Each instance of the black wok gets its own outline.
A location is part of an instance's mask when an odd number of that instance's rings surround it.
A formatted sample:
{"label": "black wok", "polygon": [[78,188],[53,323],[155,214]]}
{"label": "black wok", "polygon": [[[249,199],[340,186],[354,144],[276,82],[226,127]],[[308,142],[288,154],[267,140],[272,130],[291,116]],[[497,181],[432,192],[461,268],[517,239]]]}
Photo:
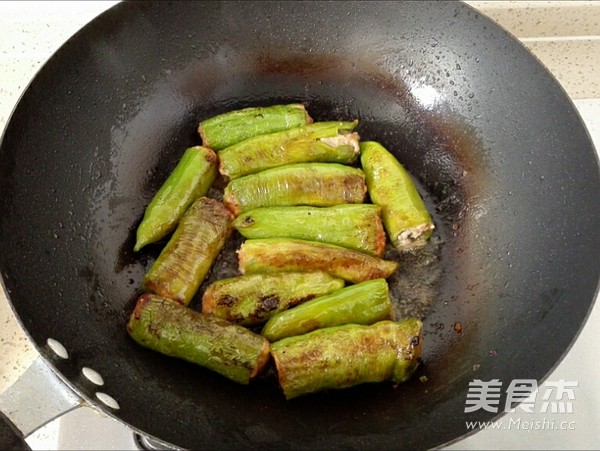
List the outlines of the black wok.
{"label": "black wok", "polygon": [[[571,102],[550,74],[513,38],[468,6],[450,2],[329,2],[229,2],[130,2],[117,5],[81,30],[50,59],[25,92],[8,125],[0,149],[0,270],[9,299],[27,332],[50,363],[82,396],[94,403],[94,389],[80,375],[84,365],[104,375],[104,390],[119,402],[120,410],[98,407],[146,434],[188,448],[430,448],[465,435],[465,420],[490,420],[498,414],[481,410],[464,413],[468,383],[473,380],[543,379],[565,354],[589,312],[600,277],[600,176],[593,146]],[[316,120],[358,118],[362,138],[378,140],[395,153],[415,177],[435,216],[440,247],[433,254],[439,261],[436,283],[415,281],[414,289],[434,294],[431,304],[418,306],[425,323],[423,364],[414,378],[399,387],[377,384],[285,401],[271,376],[242,387],[202,368],[153,353],[134,344],[124,329],[143,275],[160,250],[159,244],[134,255],[133,236],[146,204],[174,166],[185,147],[199,143],[195,130],[199,119],[240,107],[302,101]],[[57,359],[45,343],[50,336],[68,349],[70,359]]]}

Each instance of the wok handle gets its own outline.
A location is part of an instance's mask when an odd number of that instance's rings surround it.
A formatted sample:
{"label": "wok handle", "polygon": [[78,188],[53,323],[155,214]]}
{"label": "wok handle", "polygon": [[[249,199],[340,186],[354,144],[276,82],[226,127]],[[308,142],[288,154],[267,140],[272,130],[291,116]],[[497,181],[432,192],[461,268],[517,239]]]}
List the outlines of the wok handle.
{"label": "wok handle", "polygon": [[[51,421],[81,407],[87,406],[93,408],[91,404],[78,395],[51,369],[42,356],[38,356],[17,381],[0,395],[0,411],[12,425],[21,435],[22,440]],[[135,435],[135,443],[140,450],[182,450],[180,448],[158,439],[135,432],[124,424],[117,422],[111,426],[119,426]]]}
{"label": "wok handle", "polygon": [[25,437],[52,420],[82,405],[85,401],[71,390],[55,373],[45,362],[42,357],[38,356],[25,372],[21,375],[17,381],[0,395],[0,410]]}

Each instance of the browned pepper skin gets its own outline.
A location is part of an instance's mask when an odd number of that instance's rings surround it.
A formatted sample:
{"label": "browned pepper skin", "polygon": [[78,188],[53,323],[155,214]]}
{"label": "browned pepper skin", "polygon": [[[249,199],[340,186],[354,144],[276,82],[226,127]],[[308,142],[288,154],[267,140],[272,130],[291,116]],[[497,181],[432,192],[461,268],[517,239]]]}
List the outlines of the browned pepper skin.
{"label": "browned pepper skin", "polygon": [[233,222],[233,227],[246,238],[252,239],[273,238],[291,238],[322,242],[336,245],[367,253],[379,257],[383,255],[386,243],[386,235],[381,218],[380,207],[372,204],[342,204],[329,207],[290,206],[257,208],[240,214]]}
{"label": "browned pepper skin", "polygon": [[397,383],[403,382],[410,378],[420,361],[422,336],[422,322],[415,318],[410,318],[400,322],[385,320],[369,326],[350,324],[320,329],[301,335],[285,338],[271,345],[271,353],[277,368],[279,383],[287,399],[327,389],[339,389],[353,386],[358,384],[391,381]]}
{"label": "browned pepper skin", "polygon": [[246,384],[263,369],[269,358],[269,342],[259,335],[252,332],[245,328],[215,317],[203,315],[174,301],[149,293],[145,293],[139,297],[135,308],[130,317],[127,327],[128,333],[138,344],[166,355],[183,359],[210,369],[238,383]]}
{"label": "browned pepper skin", "polygon": [[202,299],[202,313],[211,314],[229,321],[246,326],[254,326],[264,322],[277,313],[298,305],[315,298],[343,288],[344,284],[343,280],[335,278],[324,272],[292,272],[286,273],[254,274],[222,279],[211,284],[204,292]]}
{"label": "browned pepper skin", "polygon": [[223,203],[237,216],[242,212],[261,207],[304,205],[323,207],[344,204],[358,204],[364,201],[367,190],[364,172],[360,169],[336,163],[298,163],[268,169],[257,173],[244,176],[230,181],[224,190]]}
{"label": "browned pepper skin", "polygon": [[366,141],[361,143],[361,164],[366,176],[369,195],[373,203],[381,206],[383,222],[392,243],[399,251],[407,250],[424,245],[430,237],[435,226],[429,213],[410,175],[391,152],[375,141]]}
{"label": "browned pepper skin", "polygon": [[386,260],[361,252],[334,245],[304,240],[279,238],[271,239],[251,239],[244,242],[238,251],[239,270],[243,273],[255,273],[301,271],[323,271],[352,283],[357,283],[367,280],[382,278],[388,278],[397,269],[398,265],[397,261]]}
{"label": "browned pepper skin", "polygon": [[219,171],[226,177],[232,179],[258,172],[271,168],[295,163],[318,162],[334,162],[346,164],[351,164],[355,162],[359,154],[359,134],[349,132],[357,125],[358,121],[352,122],[320,122],[301,127],[292,128],[281,132],[257,136],[243,141],[219,152]]}
{"label": "browned pepper skin", "polygon": [[252,107],[231,111],[206,119],[199,124],[198,131],[204,145],[216,150],[220,150],[255,136],[293,128],[312,123],[312,119],[302,104],[291,104],[287,105],[275,105],[264,107]]}
{"label": "browned pepper skin", "polygon": [[187,306],[208,273],[215,259],[223,247],[231,231],[231,214],[220,201],[206,197],[202,197],[193,203],[183,216],[171,238],[146,275],[143,284],[143,289],[177,301]]}

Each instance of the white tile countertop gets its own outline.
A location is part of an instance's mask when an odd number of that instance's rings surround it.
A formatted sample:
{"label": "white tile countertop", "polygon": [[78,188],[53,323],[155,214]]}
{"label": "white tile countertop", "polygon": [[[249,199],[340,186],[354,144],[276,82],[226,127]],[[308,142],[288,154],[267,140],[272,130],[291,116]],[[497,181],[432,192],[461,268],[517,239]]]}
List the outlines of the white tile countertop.
{"label": "white tile countertop", "polygon": [[[539,2],[519,1],[469,1],[470,4],[497,21],[522,41],[557,78],[574,102],[598,149],[600,145],[600,72],[597,67],[600,60],[600,2],[580,1]],[[41,66],[71,35],[96,16],[116,3],[112,1],[92,2],[0,2],[0,130],[3,130],[18,99]],[[600,365],[596,344],[600,331],[600,303],[596,302],[588,320],[570,351],[548,378],[547,382],[563,380],[578,382],[572,413],[568,417],[570,427],[555,430],[539,429],[484,430],[453,445],[447,449],[598,449],[599,435],[597,426],[600,422]],[[77,420],[72,417],[55,420],[27,440],[33,449],[130,449],[128,445],[112,446],[108,437],[122,433],[112,421],[95,412],[80,409]],[[13,384],[35,359],[37,353],[15,318],[3,292],[0,287],[0,394]],[[566,419],[565,414],[526,414],[515,412],[504,417],[506,422],[512,417],[528,421],[554,420],[558,424]],[[102,425],[102,433],[93,433],[91,426],[86,434],[74,434],[66,427],[74,422],[95,421]]]}

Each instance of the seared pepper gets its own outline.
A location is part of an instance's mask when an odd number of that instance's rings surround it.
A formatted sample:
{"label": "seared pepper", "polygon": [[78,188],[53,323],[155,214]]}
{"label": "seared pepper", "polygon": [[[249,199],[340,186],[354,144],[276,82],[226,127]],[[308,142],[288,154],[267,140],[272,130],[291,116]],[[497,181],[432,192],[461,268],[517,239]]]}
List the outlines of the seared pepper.
{"label": "seared pepper", "polygon": [[140,250],[145,245],[158,241],[173,231],[182,215],[193,202],[198,198],[205,195],[208,191],[216,177],[218,170],[218,161],[215,152],[207,147],[196,146],[187,149],[172,172],[154,196],[144,212],[144,217],[137,230],[134,251]]}
{"label": "seared pepper", "polygon": [[385,249],[386,237],[380,213],[381,208],[377,205],[367,204],[341,204],[336,206],[326,207],[292,206],[257,208],[240,214],[233,222],[233,227],[246,238],[254,239],[259,238],[292,238],[329,243],[367,253],[381,258]]}
{"label": "seared pepper", "polygon": [[352,283],[356,283],[377,278],[388,278],[397,268],[398,262],[386,260],[360,252],[334,245],[303,240],[279,238],[271,239],[256,239],[246,240],[240,247],[238,251],[239,269],[244,274],[272,272],[311,271],[323,271]]}
{"label": "seared pepper", "polygon": [[303,104],[291,104],[287,105],[276,105],[264,107],[251,107],[232,111],[217,115],[203,121],[199,124],[198,131],[204,145],[215,150],[220,150],[252,137],[301,126],[312,123],[312,119],[307,112]]}
{"label": "seared pepper", "polygon": [[343,287],[345,282],[341,279],[335,278],[324,272],[256,274],[246,275],[218,280],[209,286],[204,293],[202,300],[202,313],[210,314],[244,326],[254,326],[262,323],[277,313],[298,305],[322,295],[336,291]]}
{"label": "seared pepper", "polygon": [[187,306],[203,281],[224,244],[231,231],[231,215],[221,202],[205,197],[201,197],[194,202],[182,217],[174,233],[144,278],[143,289],[177,301]]}
{"label": "seared pepper", "polygon": [[391,318],[391,301],[389,295],[388,285],[385,279],[375,279],[352,285],[329,294],[321,296],[290,309],[276,314],[267,321],[261,332],[263,336],[272,342],[291,336],[304,334],[316,329],[347,324],[359,324],[368,325]]}
{"label": "seared pepper", "polygon": [[171,300],[153,294],[145,293],[140,296],[127,325],[128,334],[140,345],[169,356],[180,358],[212,370],[238,383],[246,384],[263,369],[269,358],[269,341],[241,326],[235,325],[216,317],[204,315]]}
{"label": "seared pepper", "polygon": [[242,212],[261,207],[293,205],[331,206],[346,203],[362,203],[365,197],[367,188],[363,171],[359,169],[335,163],[299,163],[277,167],[235,179],[229,182],[224,191],[223,202],[236,216]]}
{"label": "seared pepper", "polygon": [[358,120],[353,122],[320,122],[279,132],[254,137],[219,151],[219,169],[221,173],[231,179],[279,166],[290,164],[308,162],[332,162],[350,164],[357,160],[359,153],[359,137],[357,133],[349,133],[357,126]]}
{"label": "seared pepper", "polygon": [[361,143],[361,163],[366,176],[366,180],[370,197],[373,203],[381,206],[384,225],[393,245],[400,251],[424,245],[434,229],[434,223],[418,191],[409,174],[396,158],[379,143],[370,141]]}
{"label": "seared pepper", "polygon": [[271,345],[271,351],[277,370],[279,383],[286,398],[290,399],[306,394],[328,389],[341,389],[364,383],[373,383],[387,381],[398,383],[408,380],[418,366],[421,353],[422,331],[422,322],[414,317],[400,322],[385,320],[369,326],[352,324],[319,329],[306,334],[285,338]]}

